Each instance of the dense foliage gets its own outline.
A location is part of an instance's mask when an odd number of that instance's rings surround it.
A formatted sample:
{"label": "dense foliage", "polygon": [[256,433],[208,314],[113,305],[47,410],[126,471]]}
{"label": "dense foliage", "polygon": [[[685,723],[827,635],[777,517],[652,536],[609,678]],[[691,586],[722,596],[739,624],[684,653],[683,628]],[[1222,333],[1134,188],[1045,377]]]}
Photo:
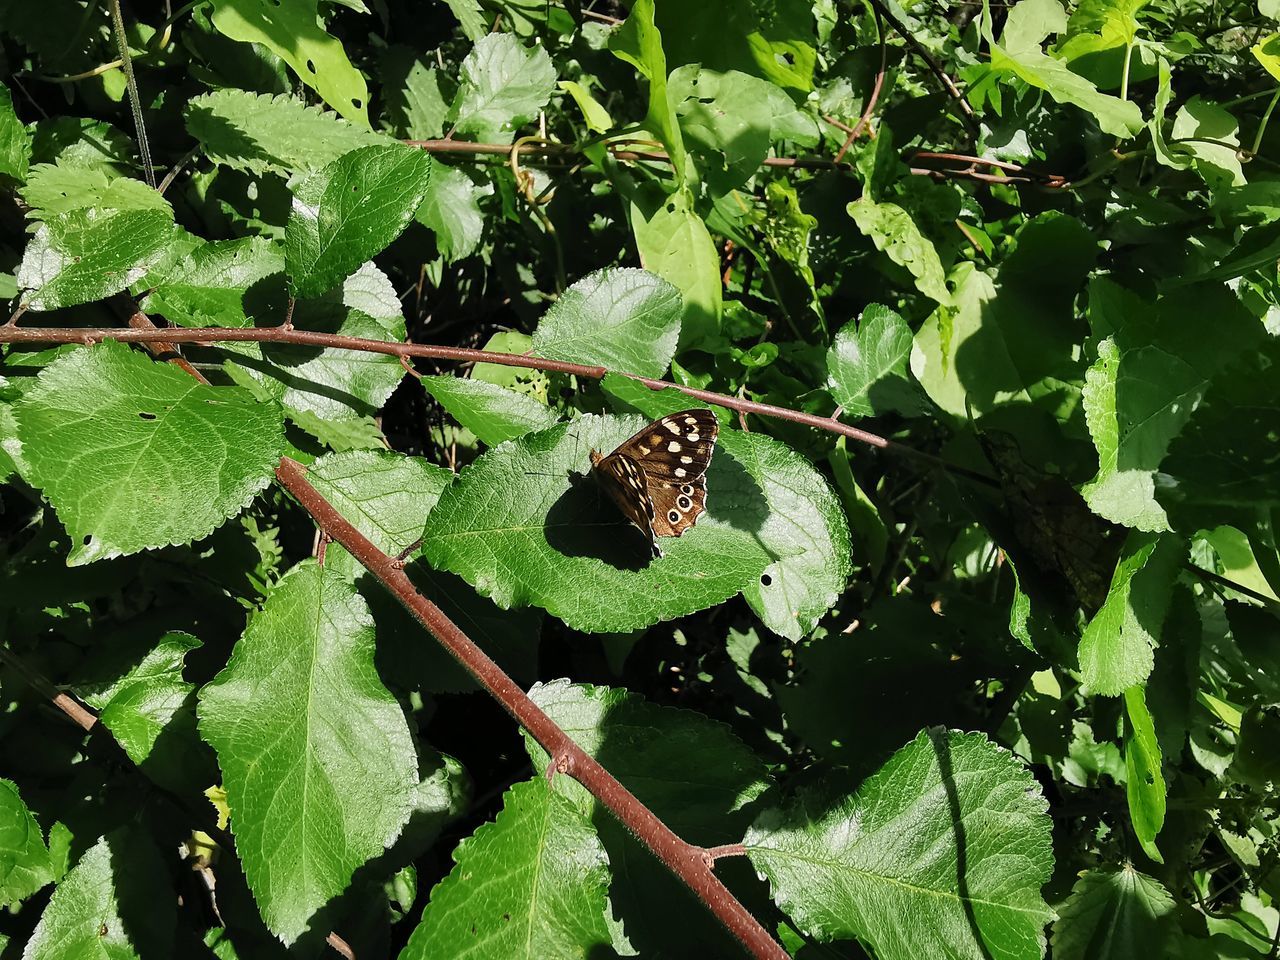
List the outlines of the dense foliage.
{"label": "dense foliage", "polygon": [[[746,955],[689,884],[653,858],[643,807],[715,862],[715,874],[788,955],[803,958],[1275,958],[1280,940],[1280,528],[1280,139],[1269,122],[1280,99],[1280,5],[1274,0],[1020,0],[1012,4],[821,0],[444,0],[199,0],[174,9],[106,0],[0,3],[0,285],[15,317],[0,329],[0,877],[0,958],[269,957],[724,957]],[[712,405],[721,419],[702,517],[657,557],[589,478],[591,451],[609,452],[654,417]],[[386,554],[527,692],[492,696],[401,607]],[[622,825],[606,790],[505,713],[535,706],[638,797]],[[298,461],[315,493],[371,543],[353,548],[285,472]],[[405,345],[491,350],[490,363]]]}

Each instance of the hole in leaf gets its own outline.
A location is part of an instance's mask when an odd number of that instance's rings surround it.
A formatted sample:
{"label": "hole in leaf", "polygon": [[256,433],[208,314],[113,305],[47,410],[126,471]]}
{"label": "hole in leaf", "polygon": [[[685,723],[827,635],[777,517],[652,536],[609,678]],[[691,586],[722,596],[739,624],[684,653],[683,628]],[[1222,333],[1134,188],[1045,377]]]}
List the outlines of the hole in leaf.
{"label": "hole in leaf", "polygon": [[315,74],[316,70],[314,64],[312,60],[308,59],[306,65],[307,68],[310,73]]}
{"label": "hole in leaf", "polygon": [[139,412],[139,417],[144,420],[152,421],[156,419],[156,414],[147,412]]}
{"label": "hole in leaf", "polygon": [[769,587],[772,583],[772,577],[768,574],[763,574],[760,579],[762,586]]}
{"label": "hole in leaf", "polygon": [[352,99],[351,102],[353,106],[357,109],[362,109],[362,101],[358,99]]}
{"label": "hole in leaf", "polygon": [[88,534],[83,537],[82,542],[82,546],[87,546],[91,543],[92,539],[92,534]]}

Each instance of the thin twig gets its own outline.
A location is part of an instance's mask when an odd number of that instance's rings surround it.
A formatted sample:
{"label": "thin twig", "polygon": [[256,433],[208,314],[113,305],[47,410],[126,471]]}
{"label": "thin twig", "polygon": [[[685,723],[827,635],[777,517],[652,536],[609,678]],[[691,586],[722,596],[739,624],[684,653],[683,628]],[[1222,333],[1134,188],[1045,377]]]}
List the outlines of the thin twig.
{"label": "thin twig", "polygon": [[695,399],[745,413],[786,420],[833,433],[941,468],[952,474],[989,486],[1000,486],[996,479],[907,445],[825,417],[661,380],[596,366],[547,359],[526,355],[422,344],[409,344],[277,327],[260,328],[170,328],[162,330],[122,330],[114,328],[0,328],[0,343],[91,343],[113,338],[121,342],[142,343],[161,341],[201,343],[232,342],[273,342],[371,352],[400,357],[426,357],[464,362],[483,362],[542,370],[598,380],[611,373],[634,380],[654,390],[673,389]]}
{"label": "thin twig", "polygon": [[401,568],[354,527],[308,482],[304,466],[285,456],[276,471],[277,479],[313,517],[325,534],[346,548],[448,651],[550,755],[549,768],[568,775],[588,789],[606,808],[694,893],[754,957],[786,960],[787,954],[713,873],[704,849],[684,841],[590,755],[580,748],[507,674],[432,602],[418,592]]}
{"label": "thin twig", "polygon": [[858,123],[850,130],[844,143],[834,157],[834,161],[838,163],[869,122],[878,100],[882,89],[887,69],[887,45],[880,8],[874,7],[876,18],[880,50],[880,66],[876,76],[870,96]]}
{"label": "thin twig", "polygon": [[[478,143],[445,139],[431,140],[407,140],[402,142],[433,154],[440,153],[501,156],[509,158],[513,152],[513,146],[494,143]],[[850,165],[820,158],[765,157],[761,166],[775,168],[820,169],[852,169]],[[577,155],[582,151],[576,145],[550,142],[545,144],[527,143],[520,146],[517,152],[522,156],[532,155],[554,156]],[[667,164],[671,162],[666,152],[660,151],[609,150],[611,156],[617,160],[659,162]]]}
{"label": "thin twig", "polygon": [[86,733],[96,725],[98,716],[69,694],[59,690],[49,679],[28,665],[25,661],[6,646],[0,644],[0,659],[18,673],[33,690],[45,697]]}

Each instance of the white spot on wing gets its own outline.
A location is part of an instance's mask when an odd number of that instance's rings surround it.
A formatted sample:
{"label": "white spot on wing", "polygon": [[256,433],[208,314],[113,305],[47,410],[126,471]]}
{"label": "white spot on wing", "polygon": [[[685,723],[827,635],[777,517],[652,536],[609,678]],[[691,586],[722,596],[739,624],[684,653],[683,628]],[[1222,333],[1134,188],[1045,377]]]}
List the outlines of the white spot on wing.
{"label": "white spot on wing", "polygon": [[667,451],[671,453],[676,453],[683,449],[682,445],[677,441],[672,441],[668,442]]}

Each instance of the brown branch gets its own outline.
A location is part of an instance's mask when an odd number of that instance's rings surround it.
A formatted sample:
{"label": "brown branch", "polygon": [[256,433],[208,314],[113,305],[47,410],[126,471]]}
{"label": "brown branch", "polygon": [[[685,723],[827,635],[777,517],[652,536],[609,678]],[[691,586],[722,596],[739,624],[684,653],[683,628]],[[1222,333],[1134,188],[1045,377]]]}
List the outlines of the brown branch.
{"label": "brown branch", "polygon": [[973,109],[958,88],[931,53],[914,36],[902,21],[898,19],[882,0],[870,0],[871,4],[881,16],[890,23],[907,44],[924,60],[929,69],[939,81],[961,111],[963,120],[972,132],[978,133],[978,125]]}
{"label": "brown branch", "polygon": [[32,689],[47,699],[85,732],[91,731],[97,723],[98,716],[66,692],[60,691],[47,677],[28,665],[25,661],[6,646],[0,645],[0,659],[17,672]]}
{"label": "brown branch", "polygon": [[[160,330],[140,308],[134,299],[126,293],[120,293],[108,298],[108,304],[112,310],[132,328],[137,330],[154,331]],[[158,340],[143,344],[156,358],[172,363],[185,371],[199,382],[208,385],[209,381],[188,361],[180,355],[172,340]]]}
{"label": "brown branch", "polygon": [[[404,140],[407,145],[417,147],[429,153],[446,153],[470,155],[490,155],[510,158],[514,153],[523,156],[575,156],[581,153],[580,148],[573,144],[551,143],[526,143],[514,148],[510,145],[491,143],[479,143],[442,139],[430,140]],[[848,170],[853,168],[848,164],[820,158],[766,157],[762,163],[762,167],[798,169]],[[618,160],[659,162],[670,164],[670,157],[664,151],[642,151],[610,149],[610,155]]]}
{"label": "brown branch", "polygon": [[1045,181],[1048,186],[1059,187],[1067,185],[1067,178],[1058,174],[1037,172],[1017,163],[984,158],[963,154],[945,152],[917,151],[912,156],[912,161],[935,160],[967,164],[963,170],[947,170],[943,172],[962,173],[970,173],[978,166],[984,166],[1013,173],[1033,180],[1037,179]]}
{"label": "brown branch", "polygon": [[573,778],[587,788],[613,815],[699,897],[709,909],[754,957],[786,960],[787,954],[713,873],[704,849],[682,840],[590,755],[581,749],[510,677],[434,604],[418,592],[396,561],[371,543],[309,484],[303,465],[285,457],[276,471],[277,479],[315,519],[323,533],[342,545],[394,595],[397,599],[551,756],[550,767]]}
{"label": "brown branch", "polygon": [[869,99],[857,124],[849,131],[845,141],[834,157],[834,161],[838,163],[869,122],[880,95],[887,70],[887,47],[883,22],[879,8],[875,8],[880,50],[880,64]]}
{"label": "brown branch", "polygon": [[121,342],[143,343],[162,341],[204,343],[245,341],[283,343],[380,353],[398,357],[425,357],[466,362],[482,362],[544,370],[600,380],[610,373],[632,379],[654,390],[673,389],[698,400],[744,413],[786,420],[831,433],[942,468],[948,472],[988,486],[999,486],[996,479],[917,449],[834,419],[772,405],[607,368],[516,354],[422,344],[410,344],[277,327],[257,328],[167,328],[163,330],[121,330],[113,328],[64,328],[0,327],[0,343],[91,343],[113,338]]}

